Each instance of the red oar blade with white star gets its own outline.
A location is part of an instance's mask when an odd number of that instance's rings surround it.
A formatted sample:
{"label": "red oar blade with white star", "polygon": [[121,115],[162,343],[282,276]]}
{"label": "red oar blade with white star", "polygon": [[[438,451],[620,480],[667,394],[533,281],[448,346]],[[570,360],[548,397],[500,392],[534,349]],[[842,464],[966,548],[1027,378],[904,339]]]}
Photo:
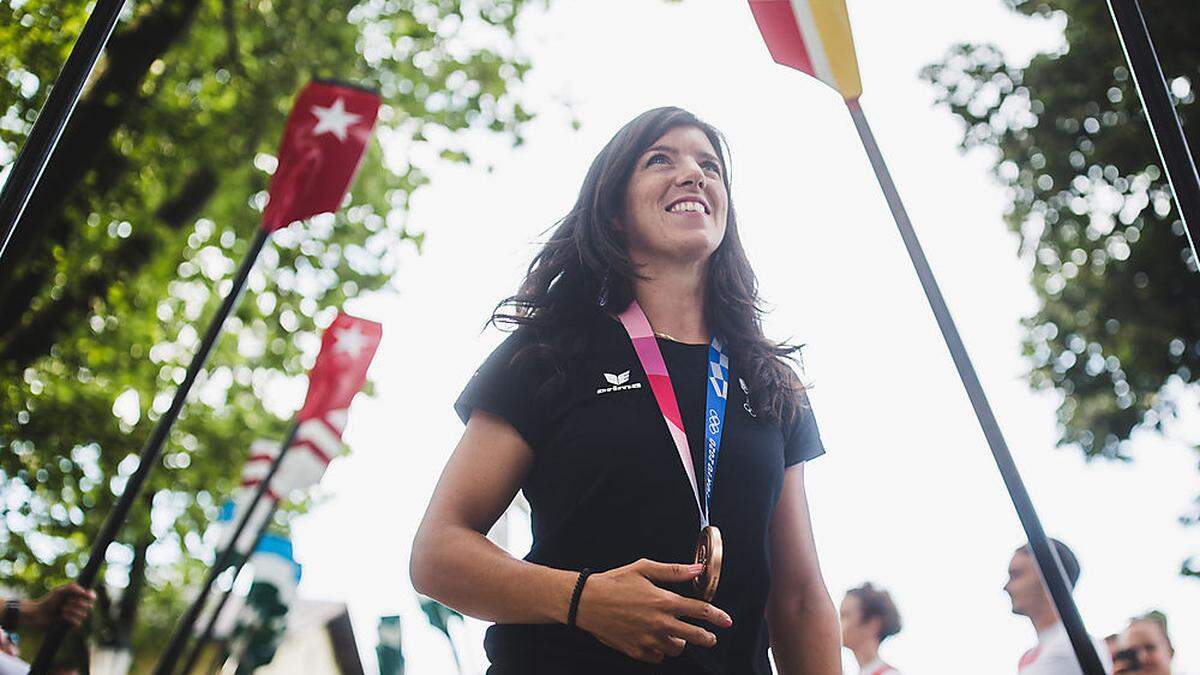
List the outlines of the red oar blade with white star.
{"label": "red oar blade with white star", "polygon": [[[309,388],[304,405],[296,415],[294,432],[285,443],[286,450],[276,441],[259,440],[252,445],[242,472],[240,489],[234,500],[233,510],[228,520],[231,526],[223,533],[220,548],[225,548],[233,538],[234,524],[242,517],[248,505],[253,505],[249,523],[238,538],[237,552],[247,555],[274,508],[275,503],[297,490],[304,490],[319,483],[332,459],[340,454],[349,405],[365,381],[368,368],[381,340],[382,328],[378,323],[340,313],[322,336],[322,346],[315,363],[309,374]],[[270,477],[262,499],[255,499],[254,493]]]}
{"label": "red oar blade with white star", "polygon": [[379,95],[368,90],[331,82],[315,81],[305,86],[298,96],[287,121],[278,153],[278,166],[271,179],[269,190],[270,198],[263,216],[262,227],[269,232],[286,226],[292,222],[338,209],[360,164],[374,127],[381,101]]}
{"label": "red oar blade with white star", "polygon": [[316,417],[328,419],[339,435],[344,428],[346,411],[352,399],[365,382],[367,370],[381,339],[383,327],[378,323],[341,312],[324,332],[321,349],[309,376],[309,389],[303,406],[296,416],[299,424]]}

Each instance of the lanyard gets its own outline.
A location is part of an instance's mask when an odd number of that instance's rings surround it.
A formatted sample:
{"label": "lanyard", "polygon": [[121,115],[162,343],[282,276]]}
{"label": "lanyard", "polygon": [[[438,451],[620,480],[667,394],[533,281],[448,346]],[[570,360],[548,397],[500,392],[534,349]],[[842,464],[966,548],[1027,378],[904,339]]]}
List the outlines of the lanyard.
{"label": "lanyard", "polygon": [[708,350],[708,384],[706,390],[705,443],[704,454],[704,502],[701,504],[695,468],[671,379],[649,322],[635,299],[618,317],[630,338],[640,363],[648,378],[650,387],[675,445],[692,489],[700,516],[702,528],[709,525],[709,508],[716,464],[719,454],[725,416],[728,386],[728,359],[718,339],[714,336]]}

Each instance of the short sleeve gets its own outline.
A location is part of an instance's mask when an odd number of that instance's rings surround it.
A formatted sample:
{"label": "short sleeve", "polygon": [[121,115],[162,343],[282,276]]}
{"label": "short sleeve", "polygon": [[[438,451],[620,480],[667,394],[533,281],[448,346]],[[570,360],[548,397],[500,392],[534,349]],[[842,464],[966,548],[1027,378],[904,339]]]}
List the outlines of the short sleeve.
{"label": "short sleeve", "polygon": [[815,416],[807,395],[802,395],[799,408],[795,412],[789,428],[785,430],[784,438],[785,442],[784,452],[785,466],[790,466],[813,459],[822,455],[825,451],[820,435]]}
{"label": "short sleeve", "polygon": [[536,448],[542,436],[545,424],[543,408],[537,401],[538,394],[550,375],[541,358],[531,353],[517,355],[528,342],[525,331],[519,329],[504,340],[487,358],[468,382],[454,403],[454,409],[465,425],[474,411],[481,410],[501,417],[514,427],[531,448]]}

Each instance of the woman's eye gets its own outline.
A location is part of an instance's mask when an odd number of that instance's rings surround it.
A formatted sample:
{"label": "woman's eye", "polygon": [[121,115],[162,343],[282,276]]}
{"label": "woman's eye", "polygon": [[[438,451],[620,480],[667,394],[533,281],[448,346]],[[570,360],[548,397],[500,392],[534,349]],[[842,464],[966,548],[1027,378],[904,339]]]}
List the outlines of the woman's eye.
{"label": "woman's eye", "polygon": [[709,161],[704,163],[703,167],[706,170],[719,175],[720,173],[720,166],[715,162]]}
{"label": "woman's eye", "polygon": [[669,160],[666,155],[660,153],[653,155],[647,160],[646,165],[649,166],[653,164],[659,163],[668,162]]}

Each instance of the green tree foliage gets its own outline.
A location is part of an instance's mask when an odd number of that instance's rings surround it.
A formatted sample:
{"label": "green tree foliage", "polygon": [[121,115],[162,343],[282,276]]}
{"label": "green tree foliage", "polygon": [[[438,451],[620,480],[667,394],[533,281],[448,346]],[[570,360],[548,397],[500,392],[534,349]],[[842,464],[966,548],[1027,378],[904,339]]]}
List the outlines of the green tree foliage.
{"label": "green tree foliage", "polygon": [[[995,152],[994,174],[1010,193],[1007,223],[1021,237],[1020,254],[1030,264],[1032,284],[1041,308],[1025,321],[1025,352],[1031,363],[1030,384],[1038,389],[1053,388],[1063,396],[1058,411],[1061,444],[1077,445],[1089,457],[1127,460],[1126,442],[1137,427],[1158,428],[1178,417],[1180,402],[1200,377],[1200,278],[1158,159],[1147,121],[1105,3],[1088,0],[1008,0],[1016,13],[1065,21],[1064,45],[1054,52],[1039,54],[1024,68],[1013,67],[995,45],[960,44],[922,74],[937,88],[940,102],[966,123],[963,148],[987,147]],[[1200,43],[1193,34],[1200,21],[1200,4],[1142,0],[1152,36],[1186,132],[1200,128],[1200,113],[1193,88],[1200,82]],[[1200,511],[1183,520],[1196,524]],[[1193,133],[1192,152],[1200,146]]]}
{"label": "green tree foliage", "polygon": [[[256,437],[281,437],[287,421],[263,407],[276,391],[299,391],[323,327],[346,298],[385,287],[406,247],[420,247],[422,235],[406,219],[410,198],[427,180],[420,161],[470,161],[463,133],[484,133],[518,142],[530,115],[515,92],[530,66],[513,39],[527,0],[128,0],[123,16],[4,259],[0,295],[0,581],[36,593],[77,574],[90,542],[137,463],[136,455],[170,398],[258,223],[281,129],[295,93],[310,78],[333,78],[377,88],[385,99],[376,136],[387,144],[373,143],[345,208],[276,233],[249,281],[247,292],[195,387],[128,526],[107,553],[106,580],[121,597],[101,597],[102,640],[128,645],[130,625],[161,628],[178,614],[181,588],[201,574],[212,552],[200,537],[233,487],[248,445]],[[89,3],[42,0],[0,0],[0,159],[0,168],[10,165],[84,22]]]}

